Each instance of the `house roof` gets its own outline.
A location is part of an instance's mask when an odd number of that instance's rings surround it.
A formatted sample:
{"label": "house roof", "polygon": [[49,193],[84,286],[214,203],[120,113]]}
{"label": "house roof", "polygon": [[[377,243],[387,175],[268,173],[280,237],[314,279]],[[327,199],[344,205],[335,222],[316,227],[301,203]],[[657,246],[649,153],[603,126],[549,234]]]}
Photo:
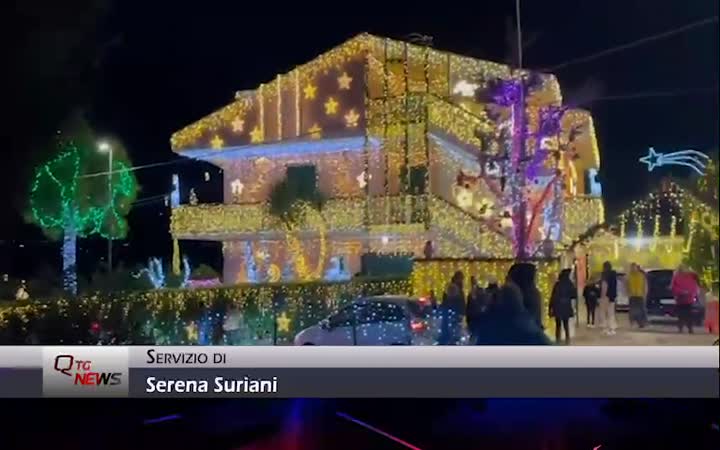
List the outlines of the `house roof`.
{"label": "house roof", "polygon": [[[289,73],[276,75],[274,79],[251,90],[238,91],[233,101],[210,114],[184,127],[172,135],[171,140],[172,149],[176,151],[197,147],[196,143],[199,138],[208,132],[214,132],[224,127],[228,127],[235,118],[241,115],[251,107],[253,97],[258,91],[273,92],[280,89],[280,83],[289,78],[297,79],[299,83],[319,73],[325,72],[363,52],[367,53],[370,66],[383,66],[382,60],[387,56],[388,61],[394,56],[401,58],[406,56],[408,61],[427,63],[432,71],[434,67],[440,70],[445,64],[449,76],[450,70],[462,79],[483,81],[499,78],[508,78],[511,74],[511,67],[503,64],[482,60],[392,39],[362,33],[319,55],[312,60],[293,69]],[[543,97],[552,101],[561,102],[559,86],[555,77],[551,75],[543,75]]]}

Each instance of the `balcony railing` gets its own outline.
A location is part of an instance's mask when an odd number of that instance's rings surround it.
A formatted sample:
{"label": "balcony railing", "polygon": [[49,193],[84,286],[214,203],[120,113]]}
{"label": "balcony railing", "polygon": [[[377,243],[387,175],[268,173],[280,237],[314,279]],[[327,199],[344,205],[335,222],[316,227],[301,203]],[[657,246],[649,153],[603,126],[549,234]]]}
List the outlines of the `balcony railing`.
{"label": "balcony railing", "polygon": [[[172,210],[171,231],[173,235],[179,237],[223,235],[229,234],[285,231],[279,219],[269,213],[266,204],[256,203],[254,204],[217,204],[183,205]],[[367,225],[373,226],[382,225],[422,224],[426,215],[426,201],[424,196],[409,196],[371,197],[367,203],[364,198],[339,198],[326,201],[321,211],[327,231],[342,232],[362,231],[366,229],[366,212],[369,219]],[[308,226],[301,226],[300,231],[317,231]]]}

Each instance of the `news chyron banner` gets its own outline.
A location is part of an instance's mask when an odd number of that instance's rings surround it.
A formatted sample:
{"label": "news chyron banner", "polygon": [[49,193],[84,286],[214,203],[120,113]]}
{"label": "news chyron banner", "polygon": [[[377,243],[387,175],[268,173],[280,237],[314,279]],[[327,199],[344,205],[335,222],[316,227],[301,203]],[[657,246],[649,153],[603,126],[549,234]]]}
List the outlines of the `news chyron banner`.
{"label": "news chyron banner", "polygon": [[719,354],[717,346],[673,347],[576,347],[556,346],[530,347],[438,346],[416,347],[260,347],[161,347],[8,346],[0,348],[0,397],[112,397],[191,398],[195,397],[314,398],[470,398],[487,397],[626,398],[630,397],[661,398],[715,398],[719,396]]}

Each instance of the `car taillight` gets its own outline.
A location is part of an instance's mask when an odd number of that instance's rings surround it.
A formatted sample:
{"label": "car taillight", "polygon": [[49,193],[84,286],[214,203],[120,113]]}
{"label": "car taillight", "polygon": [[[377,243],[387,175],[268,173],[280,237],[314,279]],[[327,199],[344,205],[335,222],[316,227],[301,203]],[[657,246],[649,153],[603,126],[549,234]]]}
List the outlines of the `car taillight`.
{"label": "car taillight", "polygon": [[418,319],[412,319],[410,324],[412,331],[417,332],[415,333],[423,332],[427,330],[427,324],[425,321]]}

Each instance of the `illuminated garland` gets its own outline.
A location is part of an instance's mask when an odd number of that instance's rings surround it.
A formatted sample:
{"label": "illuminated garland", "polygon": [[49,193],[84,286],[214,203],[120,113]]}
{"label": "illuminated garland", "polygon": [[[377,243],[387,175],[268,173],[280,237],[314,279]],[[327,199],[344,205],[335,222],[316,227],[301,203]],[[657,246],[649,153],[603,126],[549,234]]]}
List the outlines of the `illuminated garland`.
{"label": "illuminated garland", "polygon": [[[476,276],[481,284],[486,284],[489,279],[493,278],[501,282],[505,279],[509,269],[514,263],[513,259],[497,260],[441,260],[415,261],[412,276],[412,288],[415,296],[429,296],[432,291],[439,301],[442,297],[442,293],[447,286],[453,274],[457,271],[461,271],[467,280],[471,276]],[[537,269],[537,286],[545,303],[549,301],[551,291],[560,269],[559,261],[555,260],[535,261]],[[545,317],[546,322],[550,319]]]}
{"label": "illuminated garland", "polygon": [[[354,280],[350,282],[332,283],[242,285],[229,288],[195,289],[162,289],[138,293],[118,293],[107,297],[98,295],[83,297],[71,302],[61,299],[46,303],[32,303],[0,309],[0,344],[21,344],[33,340],[43,344],[94,344],[91,327],[116,332],[122,342],[137,344],[169,344],[182,345],[199,343],[201,336],[216,327],[221,329],[228,306],[235,303],[243,312],[250,332],[247,341],[234,343],[247,345],[289,343],[297,332],[322,320],[337,308],[348,304],[364,292],[409,295],[412,288],[407,280]],[[284,314],[289,320],[288,327],[273,337],[273,317]],[[273,300],[279,294],[285,301],[284,309],[273,312]]]}
{"label": "illuminated garland", "polygon": [[286,235],[287,247],[293,256],[295,267],[300,281],[315,281],[322,278],[327,254],[326,229],[325,222],[322,215],[314,208],[304,202],[294,205],[294,206],[305,220],[312,231],[316,231],[319,235],[319,256],[314,270],[309,270],[302,244],[296,235],[297,231],[296,227],[291,225]]}

